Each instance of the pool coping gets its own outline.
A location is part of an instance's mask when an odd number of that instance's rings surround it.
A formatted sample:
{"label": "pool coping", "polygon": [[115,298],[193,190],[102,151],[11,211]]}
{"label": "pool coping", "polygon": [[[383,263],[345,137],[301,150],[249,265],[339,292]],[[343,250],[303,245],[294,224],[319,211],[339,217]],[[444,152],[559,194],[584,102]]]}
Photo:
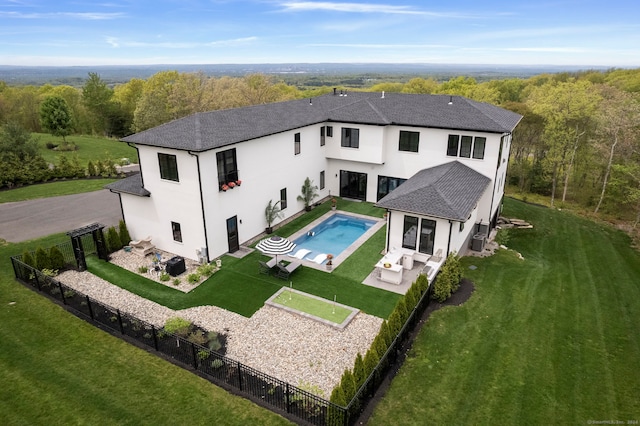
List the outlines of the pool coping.
{"label": "pool coping", "polygon": [[[289,237],[288,238],[292,241],[302,236],[334,214],[339,214],[377,222],[337,256],[333,256],[331,270],[327,270],[326,264],[318,264],[305,258],[300,261],[305,266],[330,273],[352,254],[366,241],[376,233],[381,228],[386,224],[386,220],[381,218],[339,210],[330,210]],[[286,259],[286,255],[281,258]]]}
{"label": "pool coping", "polygon": [[[316,321],[341,331],[345,329],[360,311],[359,309],[336,302],[288,287],[283,287],[265,301],[265,305],[286,311],[298,316]],[[351,312],[342,323],[338,323],[295,309],[280,304],[273,301],[284,291],[289,291],[325,302],[330,303],[335,303],[335,305],[351,311]]]}

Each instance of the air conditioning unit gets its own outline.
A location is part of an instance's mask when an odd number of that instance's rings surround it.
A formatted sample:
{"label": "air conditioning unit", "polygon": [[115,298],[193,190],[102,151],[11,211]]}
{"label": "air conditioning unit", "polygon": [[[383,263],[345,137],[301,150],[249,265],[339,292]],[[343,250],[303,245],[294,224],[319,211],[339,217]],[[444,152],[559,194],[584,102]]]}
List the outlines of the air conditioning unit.
{"label": "air conditioning unit", "polygon": [[486,237],[484,234],[478,233],[472,237],[471,245],[471,249],[474,251],[479,252],[483,251],[485,245]]}

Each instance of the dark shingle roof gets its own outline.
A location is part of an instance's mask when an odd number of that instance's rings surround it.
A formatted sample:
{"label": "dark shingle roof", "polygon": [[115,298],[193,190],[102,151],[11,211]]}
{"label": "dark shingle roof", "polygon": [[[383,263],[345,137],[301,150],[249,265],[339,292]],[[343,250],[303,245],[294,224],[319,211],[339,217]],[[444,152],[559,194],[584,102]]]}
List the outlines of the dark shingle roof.
{"label": "dark shingle roof", "polygon": [[354,92],[344,96],[329,94],[312,99],[312,104],[308,99],[287,101],[233,109],[194,114],[124,138],[125,142],[184,150],[203,151],[324,122],[341,122],[376,125],[399,125],[500,133],[512,132],[522,116],[492,105],[473,101],[462,97],[443,95],[426,95],[393,93],[385,94],[369,92]]}
{"label": "dark shingle roof", "polygon": [[445,164],[422,170],[409,179],[379,201],[376,205],[383,208],[458,221],[466,221],[489,184],[490,179],[456,160]]}
{"label": "dark shingle roof", "polygon": [[136,174],[131,176],[114,182],[109,184],[105,185],[105,188],[111,190],[115,192],[124,193],[140,196],[149,196],[152,194],[143,187],[141,173]]}

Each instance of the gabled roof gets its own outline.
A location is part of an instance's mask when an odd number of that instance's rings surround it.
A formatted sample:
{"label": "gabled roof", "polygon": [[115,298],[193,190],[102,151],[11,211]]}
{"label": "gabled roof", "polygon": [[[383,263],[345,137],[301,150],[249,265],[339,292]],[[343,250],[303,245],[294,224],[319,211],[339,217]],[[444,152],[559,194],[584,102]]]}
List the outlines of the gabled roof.
{"label": "gabled roof", "polygon": [[456,96],[389,93],[383,96],[379,93],[367,92],[351,92],[345,96],[330,94],[310,99],[296,100],[194,114],[121,139],[131,143],[199,152],[221,147],[315,124],[327,122],[339,122],[375,125],[398,125],[496,133],[511,133],[522,116],[502,108]]}
{"label": "gabled roof", "polygon": [[376,203],[376,206],[388,209],[463,222],[467,220],[483,194],[490,183],[490,179],[458,161],[454,161],[427,169],[423,169]]}
{"label": "gabled roof", "polygon": [[143,187],[141,173],[136,174],[131,176],[123,179],[118,180],[109,184],[105,185],[105,188],[110,190],[114,192],[122,193],[126,193],[139,196],[145,196],[147,197],[151,195],[151,193]]}

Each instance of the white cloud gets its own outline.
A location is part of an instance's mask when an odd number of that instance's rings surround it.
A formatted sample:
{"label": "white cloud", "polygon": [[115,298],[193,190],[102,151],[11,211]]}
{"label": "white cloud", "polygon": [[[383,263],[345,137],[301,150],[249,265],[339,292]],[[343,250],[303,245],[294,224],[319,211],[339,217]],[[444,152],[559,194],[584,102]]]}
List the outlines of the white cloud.
{"label": "white cloud", "polygon": [[249,37],[239,38],[234,39],[213,41],[211,42],[150,42],[128,41],[121,41],[115,37],[107,37],[106,42],[115,48],[122,47],[145,48],[185,49],[219,46],[236,46],[251,43],[259,39],[258,37],[253,36]]}
{"label": "white cloud", "polygon": [[19,19],[50,19],[69,18],[83,20],[107,20],[116,19],[125,16],[123,13],[109,13],[87,12],[67,12],[45,13],[31,13],[9,12],[0,12],[0,18]]}
{"label": "white cloud", "polygon": [[447,13],[433,12],[416,9],[410,6],[390,5],[384,4],[362,3],[323,2],[316,2],[292,1],[290,2],[279,3],[284,12],[330,11],[336,12],[357,13],[399,14],[408,15],[424,15],[433,17],[460,18],[470,17],[470,15],[465,15],[457,13]]}

